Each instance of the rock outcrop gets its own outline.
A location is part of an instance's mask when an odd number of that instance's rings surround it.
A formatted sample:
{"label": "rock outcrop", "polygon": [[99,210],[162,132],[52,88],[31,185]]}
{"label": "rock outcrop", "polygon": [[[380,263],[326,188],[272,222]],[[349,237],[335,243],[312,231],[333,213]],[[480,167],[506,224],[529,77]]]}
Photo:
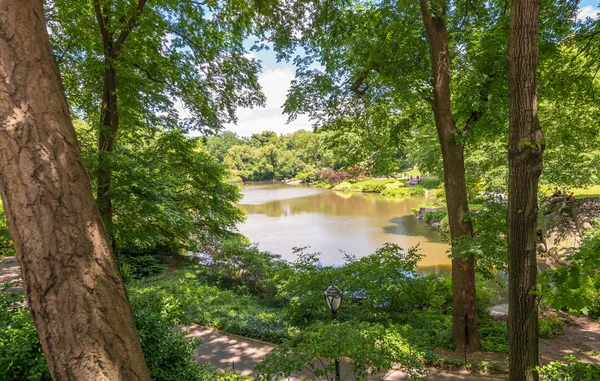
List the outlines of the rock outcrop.
{"label": "rock outcrop", "polygon": [[564,263],[564,259],[575,251],[580,245],[582,240],[589,231],[593,229],[595,220],[600,218],[600,198],[595,198],[573,199],[568,200],[563,197],[554,197],[542,206],[543,215],[540,219],[542,226],[542,232],[541,243],[539,247],[542,254],[549,259],[551,263],[556,264]]}

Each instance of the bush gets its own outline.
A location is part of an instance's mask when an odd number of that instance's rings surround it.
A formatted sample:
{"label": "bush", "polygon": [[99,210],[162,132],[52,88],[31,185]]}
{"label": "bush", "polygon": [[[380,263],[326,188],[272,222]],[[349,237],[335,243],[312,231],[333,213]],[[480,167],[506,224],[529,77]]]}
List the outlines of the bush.
{"label": "bush", "polygon": [[387,189],[384,190],[380,193],[385,196],[406,197],[425,197],[425,189],[421,187],[417,186],[413,186],[411,187],[406,187]]}
{"label": "bush", "polygon": [[423,188],[428,189],[432,189],[436,188],[440,186],[441,182],[437,177],[433,177],[431,178],[426,178],[420,181],[419,183]]}
{"label": "bush", "polygon": [[294,178],[294,179],[302,182],[303,183],[311,183],[315,178],[316,180],[316,176],[314,172],[298,172]]}
{"label": "bush", "polygon": [[446,211],[437,211],[435,212],[425,212],[424,215],[424,220],[428,223],[433,223],[442,221],[448,214]]}
{"label": "bush", "polygon": [[600,364],[594,364],[577,362],[577,360],[573,355],[565,357],[565,362],[556,361],[552,362],[545,366],[536,368],[544,381],[591,381],[600,379]]}
{"label": "bush", "polygon": [[6,294],[5,289],[0,292],[0,379],[8,381],[32,380],[41,381],[51,380],[49,371],[30,312],[23,307],[23,296]]}
{"label": "bush", "polygon": [[218,287],[204,284],[204,278],[200,277],[206,274],[198,266],[183,270],[179,270],[166,280],[158,282],[149,282],[136,284],[128,289],[130,300],[135,310],[148,309],[175,324],[189,324],[194,323],[209,327],[220,329],[226,332],[273,342],[280,342],[291,337],[285,318],[281,313],[281,309],[272,307],[256,296],[239,294],[231,290],[224,290]]}
{"label": "bush", "polygon": [[449,221],[447,214],[440,222],[440,225],[439,230],[443,233],[450,234]]}
{"label": "bush", "polygon": [[496,322],[489,318],[479,320],[479,331],[481,339],[481,349],[486,352],[495,352],[503,354],[508,354],[508,337],[506,324]]}
{"label": "bush", "polygon": [[352,184],[344,181],[336,185],[333,189],[337,191],[346,192],[350,192],[352,188]]}
{"label": "bush", "polygon": [[224,242],[218,250],[211,255],[211,266],[219,271],[220,275],[225,278],[243,292],[250,292],[256,294],[260,294],[267,297],[273,297],[276,292],[275,284],[272,280],[275,274],[287,266],[285,263],[278,260],[281,257],[265,252],[261,252],[255,244],[248,244],[237,239],[233,239]]}
{"label": "bush", "polygon": [[156,276],[164,273],[168,270],[168,266],[162,263],[160,259],[155,256],[150,255],[136,256],[131,257],[123,255],[119,255],[116,259],[124,281],[128,281],[132,279],[142,279],[148,277]]}
{"label": "bush", "polygon": [[13,242],[11,238],[9,230],[7,225],[6,218],[3,208],[1,198],[0,201],[0,257],[15,256],[16,254]]}
{"label": "bush", "polygon": [[328,322],[315,324],[305,331],[300,339],[294,342],[289,341],[274,349],[258,367],[259,373],[258,380],[269,380],[289,377],[294,372],[299,372],[307,368],[312,370],[316,377],[327,377],[334,373],[335,361],[329,361],[321,367],[315,366],[316,358],[333,360],[342,357],[350,359],[350,366],[357,379],[365,379],[370,372],[375,372],[391,369],[393,364],[400,364],[401,369],[416,378],[425,374],[424,370],[417,360],[409,343],[397,332],[379,325],[358,322],[333,324]]}
{"label": "bush", "polygon": [[346,172],[340,171],[342,172],[337,172],[330,176],[329,181],[330,182],[334,184],[336,184],[346,180],[347,179],[348,179],[352,176]]}
{"label": "bush", "polygon": [[330,177],[335,173],[333,169],[329,168],[323,168],[323,169],[317,172],[316,171],[315,178],[319,181],[330,182]]}
{"label": "bush", "polygon": [[539,338],[550,338],[557,335],[564,333],[564,324],[561,320],[554,318],[545,318],[539,320]]}
{"label": "bush", "polygon": [[383,192],[390,183],[394,183],[396,181],[394,180],[382,180],[378,181],[366,181],[363,186],[362,188],[362,192],[368,192],[379,193]]}

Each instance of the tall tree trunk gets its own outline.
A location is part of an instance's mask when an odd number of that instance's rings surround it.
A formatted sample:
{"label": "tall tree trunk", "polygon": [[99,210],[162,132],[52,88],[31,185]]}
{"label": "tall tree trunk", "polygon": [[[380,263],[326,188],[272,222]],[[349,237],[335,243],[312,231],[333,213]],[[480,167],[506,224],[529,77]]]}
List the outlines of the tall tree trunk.
{"label": "tall tree trunk", "polygon": [[115,142],[117,136],[119,125],[117,104],[116,83],[115,72],[111,60],[107,59],[104,75],[104,87],[102,103],[100,126],[98,137],[98,151],[99,149],[97,176],[97,202],[100,213],[106,226],[112,243],[114,244],[113,213],[112,201],[110,191],[112,172],[111,155],[114,150]]}
{"label": "tall tree trunk", "polygon": [[101,33],[104,52],[104,76],[103,81],[104,85],[100,119],[100,126],[98,138],[98,144],[99,154],[97,174],[97,201],[101,217],[106,225],[113,248],[115,244],[113,220],[113,209],[110,191],[112,176],[112,170],[111,155],[114,150],[119,128],[118,103],[117,92],[115,62],[123,45],[132,31],[137,25],[138,20],[145,7],[146,0],[138,0],[135,8],[120,34],[115,38],[115,31],[111,30],[110,22],[112,9],[105,4],[101,4],[100,0],[94,0],[94,7],[97,23]]}
{"label": "tall tree trunk", "polygon": [[[448,211],[450,234],[453,245],[457,238],[474,235],[471,223],[463,218],[468,209],[464,162],[464,146],[455,140],[456,127],[451,104],[450,81],[450,61],[447,32],[445,23],[446,11],[446,6],[444,2],[436,3],[441,4],[439,8],[430,11],[430,3],[426,0],[420,0],[420,5],[427,37],[429,42],[433,83],[433,98],[431,102],[442,152],[444,168],[444,178]],[[474,259],[473,254],[465,258],[452,258],[453,315],[453,341],[458,351],[472,352],[478,350],[480,345],[477,322]]]}
{"label": "tall tree trunk", "polygon": [[102,220],[95,205],[89,180],[82,160],[57,66],[52,53],[45,25],[41,0],[0,0],[0,188],[9,226],[21,267],[26,296],[52,376],[56,380],[149,380],[150,376],[144,360],[127,294],[109,246]]}
{"label": "tall tree trunk", "polygon": [[538,184],[542,169],[543,137],[537,113],[537,98],[536,75],[538,60],[537,38],[540,7],[540,0],[514,0],[511,7],[508,51],[506,57],[508,64],[509,114],[509,145],[508,149],[509,171],[509,193],[507,225],[508,237],[509,305],[508,327],[509,339],[509,377],[511,381],[528,380],[538,380],[538,375],[533,369],[538,365],[538,298],[533,294],[537,281],[536,246],[536,233],[538,210],[537,200]]}

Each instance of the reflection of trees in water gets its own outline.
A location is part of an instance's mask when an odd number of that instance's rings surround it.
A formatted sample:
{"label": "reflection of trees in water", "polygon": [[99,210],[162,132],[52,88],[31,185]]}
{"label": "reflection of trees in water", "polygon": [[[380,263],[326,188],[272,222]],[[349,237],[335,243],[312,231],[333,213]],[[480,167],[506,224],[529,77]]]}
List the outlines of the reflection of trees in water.
{"label": "reflection of trees in water", "polygon": [[339,192],[329,191],[314,195],[290,199],[278,200],[271,201],[258,205],[250,205],[248,204],[240,205],[240,208],[250,214],[264,214],[271,217],[276,217],[284,215],[294,215],[304,213],[319,213],[331,216],[364,216],[378,218],[388,218],[391,216],[403,216],[412,215],[411,208],[417,207],[423,200],[411,198],[409,199],[394,199],[373,195],[351,194],[346,194]]}
{"label": "reflection of trees in water", "polygon": [[404,236],[416,236],[425,237],[427,241],[439,241],[438,233],[430,226],[423,222],[417,220],[411,215],[407,215],[403,216],[395,217],[388,221],[392,224],[382,227],[385,233]]}

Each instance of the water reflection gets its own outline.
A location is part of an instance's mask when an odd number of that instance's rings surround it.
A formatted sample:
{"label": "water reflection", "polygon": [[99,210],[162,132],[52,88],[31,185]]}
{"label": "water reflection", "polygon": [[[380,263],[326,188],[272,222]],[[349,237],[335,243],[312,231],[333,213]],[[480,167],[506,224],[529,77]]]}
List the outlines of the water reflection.
{"label": "water reflection", "polygon": [[238,226],[239,230],[254,242],[258,242],[260,248],[280,255],[287,260],[293,260],[292,247],[311,246],[311,251],[322,252],[322,262],[327,265],[343,265],[344,258],[340,250],[361,257],[369,254],[386,242],[396,243],[405,248],[420,244],[422,252],[425,256],[418,266],[422,269],[428,268],[444,271],[449,270],[450,262],[446,252],[448,247],[433,229],[413,218],[411,210],[425,200],[421,198],[401,199],[384,198],[377,195],[352,194],[342,193],[324,189],[301,186],[294,186],[278,183],[262,183],[258,184],[245,184],[243,188],[244,197],[238,206],[246,212],[248,217],[246,222]]}

